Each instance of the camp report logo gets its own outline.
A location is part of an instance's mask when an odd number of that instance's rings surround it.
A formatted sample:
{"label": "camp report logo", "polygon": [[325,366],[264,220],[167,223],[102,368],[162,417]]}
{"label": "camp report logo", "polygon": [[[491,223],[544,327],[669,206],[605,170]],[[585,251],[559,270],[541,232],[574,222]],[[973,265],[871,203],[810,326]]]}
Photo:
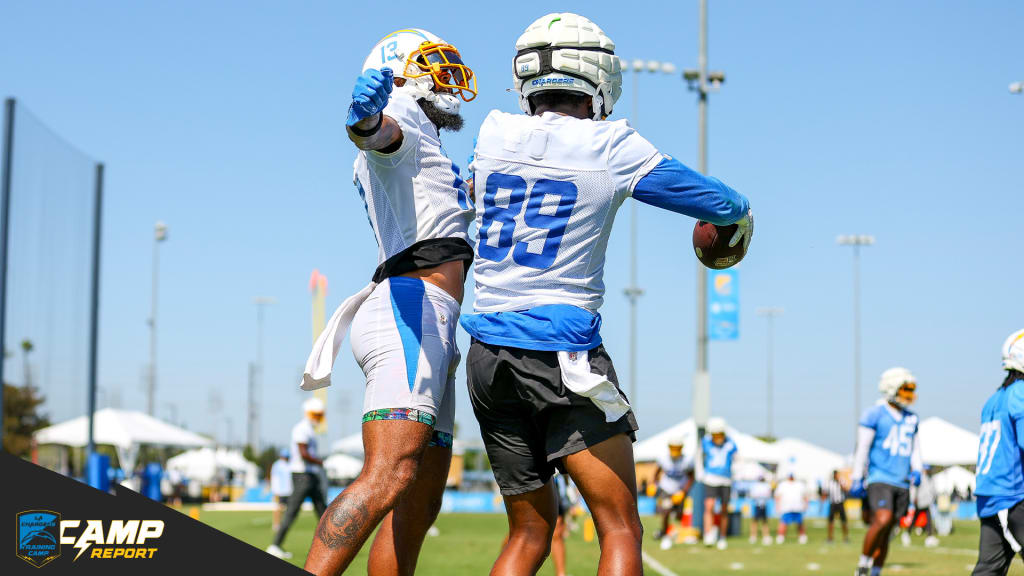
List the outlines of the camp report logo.
{"label": "camp report logo", "polygon": [[17,556],[36,567],[41,567],[59,557],[62,545],[71,545],[76,551],[73,562],[84,556],[91,559],[152,559],[159,549],[152,544],[164,534],[164,520],[63,520],[58,512],[46,510],[28,510],[17,514]]}

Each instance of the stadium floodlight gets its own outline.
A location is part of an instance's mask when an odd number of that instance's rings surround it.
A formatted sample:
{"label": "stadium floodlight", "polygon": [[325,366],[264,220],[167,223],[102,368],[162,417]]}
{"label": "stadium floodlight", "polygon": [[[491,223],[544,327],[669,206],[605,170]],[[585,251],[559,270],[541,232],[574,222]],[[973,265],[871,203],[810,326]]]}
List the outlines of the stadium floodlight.
{"label": "stadium floodlight", "polygon": [[1011,93],[1016,94],[1020,94],[1024,93],[1024,82],[1018,81],[1019,82],[1014,82],[1009,85],[1009,89]]}
{"label": "stadium floodlight", "polygon": [[854,301],[853,305],[854,319],[854,409],[855,416],[854,420],[855,428],[860,417],[861,385],[861,365],[860,288],[860,248],[870,246],[876,242],[873,235],[838,235],[837,244],[841,246],[853,246],[853,283]]}
{"label": "stadium floodlight", "polygon": [[260,449],[260,406],[256,398],[262,397],[262,390],[264,370],[264,311],[266,307],[277,303],[275,298],[262,296],[253,298],[257,311],[257,356],[255,369],[250,371],[248,413],[246,432],[247,436],[247,443],[257,454]]}
{"label": "stadium floodlight", "polygon": [[774,347],[774,319],[784,313],[784,309],[779,307],[765,307],[756,309],[756,315],[767,318],[766,385],[766,438],[774,438],[773,427],[773,391],[774,369],[773,353]]}
{"label": "stadium floodlight", "polygon": [[[643,289],[637,286],[637,202],[630,202],[630,283],[623,291],[630,304],[630,357],[629,380],[629,398],[635,412],[637,405],[637,378],[636,374],[637,338],[637,301],[644,293]],[[639,73],[645,71],[652,73],[660,72],[669,75],[674,74],[677,68],[673,63],[654,60],[635,59],[631,61],[623,59],[628,63],[624,69],[630,69],[633,73],[632,106],[631,123],[636,127],[638,116],[639,88]]]}
{"label": "stadium floodlight", "polygon": [[153,258],[151,304],[151,313],[149,321],[150,329],[150,361],[147,391],[147,414],[155,417],[155,393],[157,382],[157,311],[159,267],[159,245],[168,238],[168,226],[163,222],[158,220],[155,224],[154,229]]}

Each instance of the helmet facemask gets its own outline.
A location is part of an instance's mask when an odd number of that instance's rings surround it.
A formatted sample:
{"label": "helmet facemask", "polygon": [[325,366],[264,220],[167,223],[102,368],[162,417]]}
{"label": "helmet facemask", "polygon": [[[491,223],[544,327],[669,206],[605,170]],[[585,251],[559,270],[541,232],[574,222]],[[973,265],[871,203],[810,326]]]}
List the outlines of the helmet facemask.
{"label": "helmet facemask", "polygon": [[455,114],[459,112],[461,101],[469,102],[475,98],[477,94],[475,75],[469,67],[464,64],[458,51],[454,46],[440,42],[425,41],[413,52],[406,57],[404,76],[407,80],[406,85],[415,91],[417,97],[422,98],[434,104],[441,112]]}

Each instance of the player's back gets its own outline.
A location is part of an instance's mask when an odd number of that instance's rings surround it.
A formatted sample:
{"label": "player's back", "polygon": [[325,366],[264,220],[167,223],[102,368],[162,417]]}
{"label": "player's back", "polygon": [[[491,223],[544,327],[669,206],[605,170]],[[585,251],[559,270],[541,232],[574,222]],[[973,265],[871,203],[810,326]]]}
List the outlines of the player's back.
{"label": "player's back", "polygon": [[1021,452],[1017,430],[1017,422],[1024,419],[1024,381],[1019,380],[996,391],[986,403],[982,411],[978,459],[976,471],[979,515],[987,517],[1024,499],[1024,473],[1022,469]]}
{"label": "player's back", "polygon": [[535,116],[491,111],[480,130],[473,167],[478,201],[477,218],[479,233],[476,268],[476,311],[485,312],[524,310],[546,304],[568,304],[596,312],[602,303],[605,250],[616,212],[636,181],[658,164],[663,156],[623,121],[592,121],[548,112]]}

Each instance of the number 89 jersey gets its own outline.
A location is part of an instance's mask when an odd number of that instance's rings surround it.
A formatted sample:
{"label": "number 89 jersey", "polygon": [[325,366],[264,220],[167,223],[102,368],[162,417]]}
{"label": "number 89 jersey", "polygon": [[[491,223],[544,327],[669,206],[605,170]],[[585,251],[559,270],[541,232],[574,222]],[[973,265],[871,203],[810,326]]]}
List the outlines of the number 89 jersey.
{"label": "number 89 jersey", "polygon": [[868,475],[866,484],[881,483],[909,489],[909,475],[911,471],[911,461],[919,420],[917,415],[905,409],[898,411],[886,402],[882,401],[865,412],[860,422],[860,426],[873,429],[875,433],[868,456]]}
{"label": "number 89 jersey", "polygon": [[632,192],[634,185],[663,159],[662,155],[623,120],[611,122],[580,119],[548,112],[536,117],[492,111],[481,126],[472,167],[474,172],[479,236],[475,269],[475,308],[477,312],[521,311],[543,305],[568,304],[596,312],[604,299],[603,271],[606,247],[617,209]]}

